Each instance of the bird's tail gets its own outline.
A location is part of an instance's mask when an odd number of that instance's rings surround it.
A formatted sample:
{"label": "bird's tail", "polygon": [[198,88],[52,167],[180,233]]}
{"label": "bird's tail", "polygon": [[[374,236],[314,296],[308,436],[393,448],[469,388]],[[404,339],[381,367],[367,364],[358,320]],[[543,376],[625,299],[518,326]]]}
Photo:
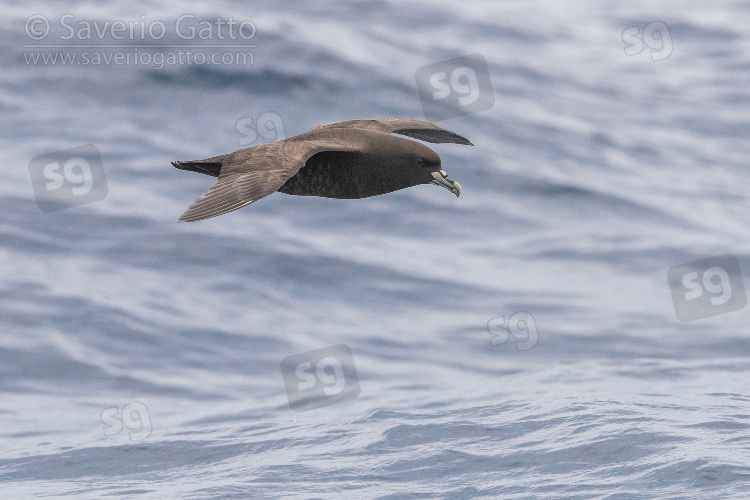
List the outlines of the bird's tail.
{"label": "bird's tail", "polygon": [[224,158],[229,155],[222,155],[201,160],[187,161],[178,161],[172,162],[173,166],[178,169],[196,172],[211,176],[218,177],[220,174]]}

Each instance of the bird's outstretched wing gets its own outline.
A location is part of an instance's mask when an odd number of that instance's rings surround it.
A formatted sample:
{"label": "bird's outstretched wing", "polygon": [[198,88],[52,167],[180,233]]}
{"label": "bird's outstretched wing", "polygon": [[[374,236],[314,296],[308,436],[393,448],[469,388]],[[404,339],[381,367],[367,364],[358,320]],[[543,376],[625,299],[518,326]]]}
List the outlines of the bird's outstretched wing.
{"label": "bird's outstretched wing", "polygon": [[452,143],[468,145],[473,145],[469,140],[458,134],[425,121],[406,119],[383,118],[381,119],[370,119],[341,121],[314,127],[307,132],[336,128],[352,128],[404,135],[410,137],[420,140],[432,143]]}
{"label": "bird's outstretched wing", "polygon": [[[224,156],[222,160],[218,182],[190,206],[179,219],[180,222],[191,222],[218,216],[243,207],[275,192],[290,178],[296,174],[314,154],[323,151],[361,151],[367,140],[366,133],[357,133],[341,134],[340,131],[332,130],[314,134],[312,138],[305,134],[277,142],[244,149]],[[192,162],[182,162],[188,164]]]}

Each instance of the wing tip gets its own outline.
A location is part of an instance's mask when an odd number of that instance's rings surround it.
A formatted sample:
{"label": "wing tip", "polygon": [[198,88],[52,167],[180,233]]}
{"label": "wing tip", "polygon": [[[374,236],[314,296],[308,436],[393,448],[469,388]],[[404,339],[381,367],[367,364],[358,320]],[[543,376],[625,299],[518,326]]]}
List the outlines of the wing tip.
{"label": "wing tip", "polygon": [[199,220],[201,220],[200,219],[193,217],[191,217],[189,213],[191,209],[187,209],[178,219],[177,223],[195,222]]}
{"label": "wing tip", "polygon": [[474,144],[470,141],[464,137],[459,135],[460,134],[455,134],[457,140],[454,143],[462,145],[474,146]]}

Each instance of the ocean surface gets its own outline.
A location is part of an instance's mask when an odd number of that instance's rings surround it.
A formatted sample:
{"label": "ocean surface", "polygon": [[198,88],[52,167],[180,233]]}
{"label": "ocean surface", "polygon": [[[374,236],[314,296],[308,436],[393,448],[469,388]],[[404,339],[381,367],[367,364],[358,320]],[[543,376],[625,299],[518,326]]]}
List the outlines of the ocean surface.
{"label": "ocean surface", "polygon": [[[750,314],[744,289],[750,277],[750,9],[748,1],[570,2],[536,1],[180,2],[5,2],[0,34],[0,171],[0,498],[270,498],[750,499]],[[432,144],[449,176],[464,188],[460,199],[438,186],[426,185],[358,201],[274,194],[236,212],[202,222],[177,224],[179,215],[215,182],[213,178],[172,168],[169,162],[209,157],[303,133],[311,127],[339,120],[380,117],[427,118],[475,145]],[[480,92],[479,109],[457,105],[436,114],[418,71],[425,66],[451,99]]]}

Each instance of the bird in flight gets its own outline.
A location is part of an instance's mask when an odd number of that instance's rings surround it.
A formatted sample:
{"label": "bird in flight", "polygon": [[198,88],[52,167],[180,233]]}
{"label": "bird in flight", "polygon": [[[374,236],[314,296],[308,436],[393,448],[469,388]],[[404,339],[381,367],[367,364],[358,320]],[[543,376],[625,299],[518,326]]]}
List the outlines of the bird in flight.
{"label": "bird in flight", "polygon": [[201,160],[171,162],[176,168],[218,177],[218,182],[190,206],[180,218],[179,222],[197,221],[221,215],[245,206],[277,191],[293,195],[349,199],[362,198],[384,194],[413,186],[432,183],[446,188],[458,197],[462,193],[459,183],[448,179],[446,172],[442,170],[440,157],[430,148],[421,143],[392,135],[397,134],[432,143],[450,143],[473,145],[469,140],[455,133],[428,122],[408,119],[367,119],[343,121],[315,127],[300,135],[276,142],[248,148],[231,153]]}

